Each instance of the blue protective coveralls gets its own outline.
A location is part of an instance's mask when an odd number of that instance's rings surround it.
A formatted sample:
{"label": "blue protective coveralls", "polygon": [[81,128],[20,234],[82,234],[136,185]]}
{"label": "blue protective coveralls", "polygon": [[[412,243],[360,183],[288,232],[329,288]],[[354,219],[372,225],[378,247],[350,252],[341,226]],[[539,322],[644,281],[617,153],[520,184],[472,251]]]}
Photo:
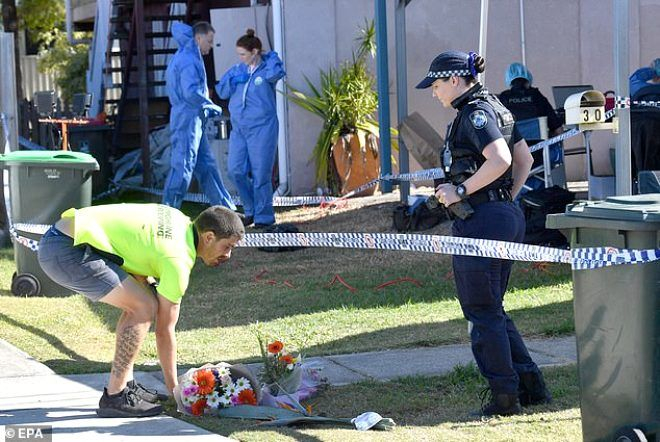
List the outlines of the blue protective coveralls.
{"label": "blue protective coveralls", "polygon": [[[503,301],[513,263],[509,260],[457,255],[453,257],[453,269],[460,304],[465,318],[472,322],[471,340],[473,353],[481,373],[487,379],[493,393],[518,394],[520,373],[540,373],[513,322],[504,310]],[[513,117],[496,98],[477,85],[452,103],[458,112],[447,138],[452,155],[451,182],[456,185],[471,176],[470,172],[461,173],[462,167],[472,161],[479,167],[485,162],[482,151],[491,142],[504,137],[511,148],[522,137],[513,127]],[[511,173],[510,168],[503,176],[471,195],[467,200],[475,211],[468,219],[455,218],[451,231],[454,236],[516,242],[522,242],[525,231],[525,219],[518,205],[510,201]],[[499,126],[502,121],[510,121],[510,124]],[[488,94],[490,102],[483,98]],[[505,138],[503,132],[509,134]]]}
{"label": "blue protective coveralls", "polygon": [[634,99],[637,92],[642,88],[649,85],[649,80],[651,80],[655,77],[660,75],[660,61],[656,61],[657,66],[657,70],[653,68],[649,67],[643,67],[636,70],[629,78],[629,89],[630,97]]}
{"label": "blue protective coveralls", "polygon": [[200,184],[203,191],[213,205],[222,205],[231,209],[236,209],[218,171],[217,165],[204,131],[205,122],[208,117],[219,114],[222,110],[209,99],[205,69],[199,48],[194,39],[191,26],[176,21],[172,26],[172,33],[179,47],[169,63],[166,72],[166,86],[171,106],[170,122],[171,140],[171,168],[164,187],[163,204],[178,208],[181,204],[190,184],[193,174]]}
{"label": "blue protective coveralls", "polygon": [[275,221],[272,199],[273,195],[272,182],[272,173],[277,150],[278,126],[275,85],[285,74],[282,62],[275,51],[262,54],[262,61],[253,72],[249,72],[247,64],[237,63],[226,72],[216,86],[217,95],[223,99],[229,98],[229,105],[232,127],[230,135],[228,166],[229,174],[238,190],[246,217],[253,217],[255,224],[272,225]]}

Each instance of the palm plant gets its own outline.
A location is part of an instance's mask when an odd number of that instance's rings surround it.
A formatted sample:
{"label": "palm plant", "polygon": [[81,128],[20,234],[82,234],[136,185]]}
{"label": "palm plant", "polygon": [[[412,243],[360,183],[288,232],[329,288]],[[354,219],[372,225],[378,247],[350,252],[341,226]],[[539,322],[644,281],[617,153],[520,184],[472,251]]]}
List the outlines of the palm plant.
{"label": "palm plant", "polygon": [[331,166],[332,147],[340,136],[362,132],[377,137],[379,129],[375,116],[378,106],[378,97],[374,87],[374,78],[368,69],[366,61],[367,55],[375,56],[375,29],[373,21],[365,21],[365,27],[360,30],[360,36],[356,39],[359,43],[357,51],[353,53],[352,61],[343,63],[338,69],[331,67],[326,70],[320,70],[320,85],[318,89],[308,77],[304,77],[310,92],[306,94],[295,88],[290,86],[289,99],[306,110],[322,118],[324,123],[313,150],[312,157],[315,161],[317,182],[324,185],[329,183],[331,188],[336,188]]}

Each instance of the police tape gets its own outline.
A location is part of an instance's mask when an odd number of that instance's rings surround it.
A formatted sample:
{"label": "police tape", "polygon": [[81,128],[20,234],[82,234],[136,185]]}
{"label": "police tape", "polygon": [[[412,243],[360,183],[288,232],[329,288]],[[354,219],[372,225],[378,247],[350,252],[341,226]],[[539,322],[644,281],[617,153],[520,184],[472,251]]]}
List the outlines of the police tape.
{"label": "police tape", "polygon": [[[347,193],[347,194],[341,197],[321,196],[295,196],[287,197],[279,196],[273,197],[273,206],[280,207],[290,207],[310,205],[316,205],[336,202],[350,198],[378,185],[380,181],[408,181],[412,182],[417,181],[423,181],[438,178],[444,178],[445,174],[441,168],[433,168],[410,173],[396,174],[388,174],[372,180]],[[162,189],[139,186],[121,182],[112,184],[113,188],[104,193],[103,196],[107,196],[115,193],[122,189],[131,190],[162,196],[164,192]],[[184,197],[184,201],[206,204],[210,204],[210,201],[206,195],[201,193],[187,193]],[[239,196],[232,196],[232,200],[236,206],[242,206],[241,201]]]}
{"label": "police tape", "polygon": [[[569,250],[503,241],[434,235],[373,233],[249,233],[238,243],[238,247],[312,247],[406,251],[463,256],[469,256],[533,262],[550,262],[571,264],[574,270],[594,269],[616,265],[647,263],[660,260],[660,249],[639,250],[621,249],[606,247],[581,248]],[[34,251],[38,251],[38,241],[18,234],[18,230],[28,233],[41,234],[46,232],[50,226],[31,224],[18,224],[10,228],[11,236],[16,242]]]}
{"label": "police tape", "polygon": [[646,107],[660,107],[660,101],[644,100],[632,100],[630,97],[616,96],[615,100],[615,104],[616,108],[621,109],[630,108],[635,106]]}

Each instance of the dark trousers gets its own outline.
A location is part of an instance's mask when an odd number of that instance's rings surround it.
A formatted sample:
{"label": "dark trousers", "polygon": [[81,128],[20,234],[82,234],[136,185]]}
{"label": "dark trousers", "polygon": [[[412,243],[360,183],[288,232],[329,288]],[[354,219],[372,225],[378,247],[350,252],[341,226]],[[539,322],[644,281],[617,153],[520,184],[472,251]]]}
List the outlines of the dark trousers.
{"label": "dark trousers", "polygon": [[[533,372],[538,370],[513,322],[506,313],[503,307],[503,298],[507,287],[512,265],[511,261],[498,259],[464,256],[453,256],[454,275],[460,304],[464,315],[473,325],[471,333],[472,351],[481,373],[488,381],[493,393],[517,394],[519,378],[518,373]],[[525,229],[524,216],[516,204],[508,202],[488,202],[477,206],[473,215],[466,220],[456,219],[452,227],[453,235],[457,236],[516,242],[522,242]]]}

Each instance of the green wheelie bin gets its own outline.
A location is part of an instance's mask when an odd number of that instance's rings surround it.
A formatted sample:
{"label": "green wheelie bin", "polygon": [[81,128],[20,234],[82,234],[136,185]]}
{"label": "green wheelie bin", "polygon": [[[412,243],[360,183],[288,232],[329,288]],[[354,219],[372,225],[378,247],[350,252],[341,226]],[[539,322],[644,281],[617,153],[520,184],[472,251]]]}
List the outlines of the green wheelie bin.
{"label": "green wheelie bin", "polygon": [[[594,269],[573,271],[574,315],[577,347],[583,441],[660,441],[660,260],[646,263],[616,265]],[[603,201],[584,202],[568,207],[564,214],[549,215],[546,222],[548,228],[559,229],[570,241],[571,248],[610,247],[621,249],[660,249],[660,193],[643,195],[610,197]]]}
{"label": "green wheelie bin", "polygon": [[29,296],[41,296],[68,294],[69,290],[58,285],[45,275],[38,262],[36,249],[25,243],[37,243],[43,234],[45,226],[55,223],[59,218],[62,212],[72,207],[79,208],[91,205],[92,180],[91,173],[100,169],[98,163],[91,155],[78,152],[42,150],[44,151],[16,151],[0,156],[0,166],[9,170],[9,211],[16,234],[24,241],[14,241],[14,253],[17,270],[12,279],[11,291],[16,295]]}

